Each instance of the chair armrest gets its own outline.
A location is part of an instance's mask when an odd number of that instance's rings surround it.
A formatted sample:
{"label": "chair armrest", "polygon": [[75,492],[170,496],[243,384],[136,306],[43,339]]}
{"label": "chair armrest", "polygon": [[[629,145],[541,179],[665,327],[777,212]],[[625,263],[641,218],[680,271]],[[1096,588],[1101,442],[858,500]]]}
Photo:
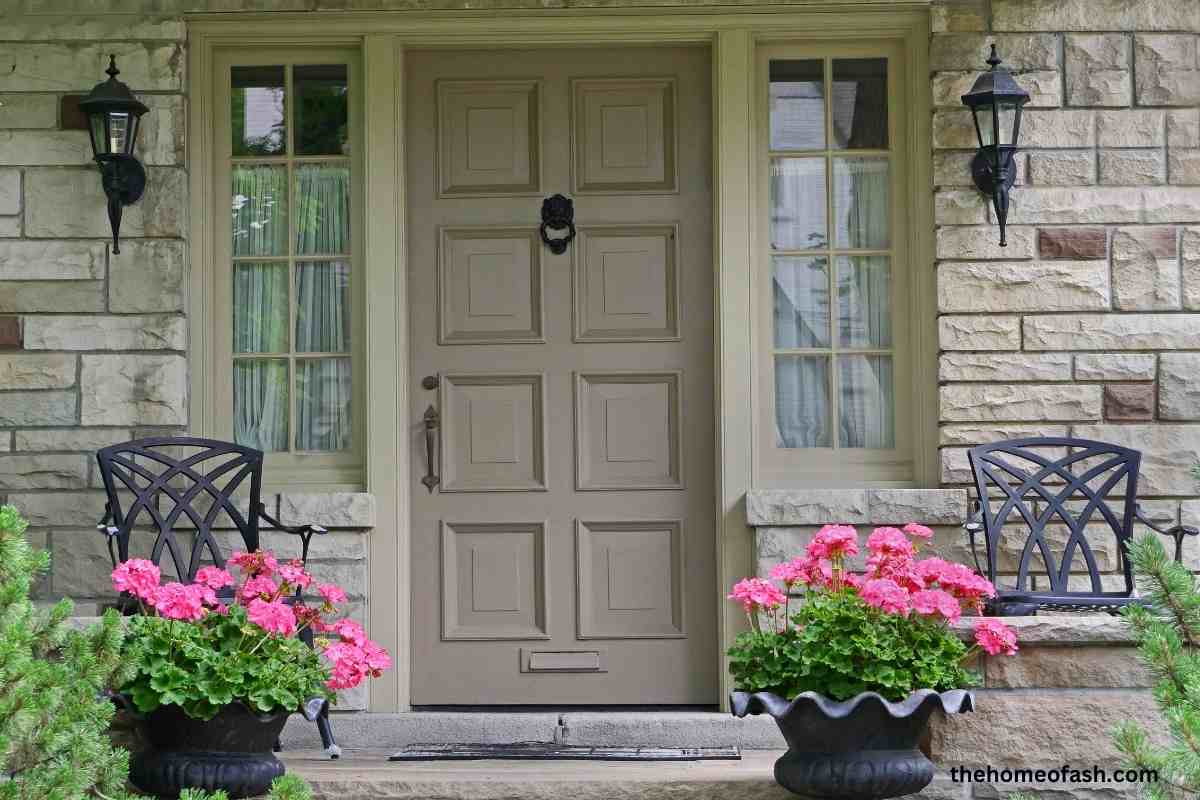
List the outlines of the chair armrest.
{"label": "chair armrest", "polygon": [[273,528],[291,534],[299,536],[302,541],[302,563],[307,563],[310,542],[313,534],[323,535],[328,533],[327,529],[319,525],[311,524],[296,526],[288,526],[281,523],[267,512],[265,504],[259,503],[258,515],[268,523]]}
{"label": "chair armrest", "polygon": [[976,534],[983,532],[984,528],[982,521],[981,507],[978,500],[974,500],[970,511],[962,526],[967,534],[970,544],[973,559],[978,573],[982,575],[987,574],[981,566],[978,558],[976,542],[975,538]]}
{"label": "chair armrest", "polygon": [[109,524],[113,519],[111,507],[111,503],[106,501],[105,506],[105,512],[102,518],[96,527],[106,538],[106,543],[114,570],[118,565],[117,557],[113,547],[113,541],[119,532],[119,528]]}
{"label": "chair armrest", "polygon": [[1184,536],[1200,536],[1200,531],[1196,527],[1184,525],[1176,525],[1168,527],[1155,524],[1145,514],[1139,504],[1135,504],[1135,515],[1138,521],[1159,534],[1172,537],[1175,542],[1175,548],[1174,561],[1182,563],[1182,547]]}

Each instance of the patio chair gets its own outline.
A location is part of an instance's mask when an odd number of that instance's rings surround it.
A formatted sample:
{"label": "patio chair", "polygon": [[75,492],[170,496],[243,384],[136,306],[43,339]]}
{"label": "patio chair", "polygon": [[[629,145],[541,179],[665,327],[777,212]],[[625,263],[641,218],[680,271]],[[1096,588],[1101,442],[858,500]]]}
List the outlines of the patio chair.
{"label": "patio chair", "polygon": [[[1174,560],[1181,562],[1184,537],[1197,535],[1197,528],[1182,525],[1160,526],[1148,519],[1136,501],[1141,452],[1121,446],[1078,438],[1024,438],[981,445],[967,451],[977,494],[965,526],[977,568],[997,587],[997,595],[989,605],[989,613],[1000,616],[1033,615],[1039,610],[1116,612],[1134,601],[1134,580],[1127,552],[1135,521],[1175,540]],[[1105,590],[1096,548],[1110,533],[1115,540],[1115,556],[1124,588]],[[1001,586],[1001,572],[1013,573],[1013,563],[1000,564],[1005,551],[1015,563],[1015,578],[1009,586]],[[982,532],[986,549],[986,572],[979,564],[975,536]],[[1035,569],[1035,556],[1042,558],[1040,568]]]}
{"label": "patio chair", "polygon": [[[312,536],[327,532],[319,525],[285,526],[269,515],[261,499],[263,452],[224,441],[187,437],[156,437],[120,443],[98,450],[97,459],[107,497],[104,516],[97,528],[106,536],[108,550],[114,567],[130,558],[130,540],[139,525],[156,534],[147,558],[157,565],[167,553],[179,581],[190,584],[205,561],[205,549],[210,563],[223,568],[226,562],[212,529],[223,513],[239,532],[247,553],[258,549],[261,525],[300,537],[302,562],[307,564]],[[333,735],[326,703],[316,720],[325,752],[333,759],[341,755]],[[138,605],[127,595],[118,599],[116,606],[124,613],[134,613]],[[176,532],[194,538],[189,552],[185,553]],[[311,629],[301,633],[302,641],[313,647]],[[245,484],[249,477],[248,495],[234,496]],[[232,600],[232,588],[217,593],[226,600]],[[301,600],[300,591],[289,602]],[[249,505],[238,506],[245,499]]]}

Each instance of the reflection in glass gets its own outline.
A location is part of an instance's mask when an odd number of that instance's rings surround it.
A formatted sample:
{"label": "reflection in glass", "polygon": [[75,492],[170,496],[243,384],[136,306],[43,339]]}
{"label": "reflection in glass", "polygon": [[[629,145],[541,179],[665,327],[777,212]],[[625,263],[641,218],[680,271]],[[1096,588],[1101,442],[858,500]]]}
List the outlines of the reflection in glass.
{"label": "reflection in glass", "polygon": [[350,253],[350,213],[351,203],[350,170],[346,164],[308,164],[295,167],[295,199],[296,253],[300,255]]}
{"label": "reflection in glass", "polygon": [[844,248],[883,249],[889,246],[890,239],[888,162],[886,158],[863,158],[834,158],[833,177],[833,209],[836,232],[835,246]]}
{"label": "reflection in glass", "polygon": [[862,348],[889,348],[892,342],[890,260],[886,256],[845,256],[837,258],[838,333],[838,346]]}
{"label": "reflection in glass", "polygon": [[296,264],[296,351],[301,352],[349,352],[351,331],[350,318],[350,276],[348,264],[344,262],[301,262]]}
{"label": "reflection in glass", "polygon": [[295,125],[296,152],[300,155],[349,155],[349,126],[347,69],[345,65],[294,66],[293,76],[296,108]]}
{"label": "reflection in glass", "polygon": [[829,358],[825,356],[810,357],[806,356],[778,355],[775,360],[776,444],[782,448],[832,447],[829,393]]}
{"label": "reflection in glass", "polygon": [[283,451],[287,449],[289,417],[289,386],[287,361],[280,359],[256,360],[236,359],[233,365],[234,416],[233,423],[235,443],[266,451]]}
{"label": "reflection in glass", "polygon": [[850,355],[838,357],[839,389],[839,446],[847,448],[891,449],[895,446],[893,382],[892,357],[880,355]]}
{"label": "reflection in glass", "polygon": [[288,349],[288,277],[286,264],[241,262],[234,265],[233,318],[233,344],[235,353],[286,353]]}
{"label": "reflection in glass", "polygon": [[774,150],[794,149],[798,150],[825,149],[825,112],[823,66],[822,60],[771,60],[770,65],[770,147]]}
{"label": "reflection in glass", "polygon": [[279,156],[286,152],[285,99],[284,66],[239,66],[232,68],[231,86],[232,156]]}
{"label": "reflection in glass", "polygon": [[352,395],[351,363],[349,358],[324,358],[297,360],[297,416],[296,449],[303,451],[336,451],[350,449],[352,441],[351,419]]}
{"label": "reflection in glass", "polygon": [[234,256],[287,256],[287,194],[286,171],[284,167],[235,165],[232,172],[232,243]]}
{"label": "reflection in glass", "polygon": [[830,339],[830,308],[828,262],[825,257],[785,257],[777,256],[772,259],[773,269],[774,341],[777,348],[795,348],[828,347]]}
{"label": "reflection in glass", "polygon": [[821,248],[827,245],[825,158],[774,158],[770,164],[771,246],[773,250],[799,250]]}
{"label": "reflection in glass", "polygon": [[887,59],[881,58],[862,59],[833,59],[832,104],[833,149],[886,149],[888,144],[887,83]]}

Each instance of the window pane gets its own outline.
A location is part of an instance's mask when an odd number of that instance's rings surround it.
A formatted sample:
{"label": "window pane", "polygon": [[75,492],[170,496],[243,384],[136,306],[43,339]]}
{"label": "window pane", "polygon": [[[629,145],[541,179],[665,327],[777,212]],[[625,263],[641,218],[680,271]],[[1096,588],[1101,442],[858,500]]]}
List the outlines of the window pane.
{"label": "window pane", "polygon": [[779,158],[772,160],[770,180],[771,214],[771,247],[775,250],[798,250],[827,247],[826,211],[826,163],[824,158]]}
{"label": "window pane", "polygon": [[301,262],[296,265],[296,348],[298,352],[349,352],[351,331],[350,318],[350,271],[346,262]]}
{"label": "window pane", "polygon": [[830,307],[828,261],[823,257],[785,257],[775,256],[773,260],[774,327],[775,347],[782,348],[828,347],[830,339]]}
{"label": "window pane", "polygon": [[780,448],[797,448],[830,447],[832,443],[829,394],[829,359],[825,356],[816,357],[781,355],[775,357],[776,443]]}
{"label": "window pane", "polygon": [[832,85],[833,149],[871,148],[884,149],[888,147],[887,82],[887,60],[882,58],[870,59],[834,59]]}
{"label": "window pane", "polygon": [[236,443],[267,451],[283,451],[288,448],[289,386],[287,361],[280,359],[264,360],[234,360],[234,393],[234,435]]}
{"label": "window pane", "polygon": [[895,447],[893,379],[892,360],[891,356],[865,355],[838,356],[839,388],[839,446],[848,448],[890,449]]}
{"label": "window pane", "polygon": [[889,222],[889,166],[886,158],[838,158],[834,160],[833,205],[837,235],[836,247],[878,249],[888,248],[890,239]]}
{"label": "window pane", "polygon": [[286,263],[236,263],[234,267],[234,280],[233,337],[235,353],[286,353],[288,349],[288,277]]}
{"label": "window pane", "polygon": [[825,149],[825,111],[823,65],[822,60],[773,60],[770,64],[770,124],[772,149]]}
{"label": "window pane", "polygon": [[838,314],[839,346],[890,348],[892,341],[890,259],[884,256],[857,256],[837,258],[838,294]]}
{"label": "window pane", "polygon": [[232,156],[255,156],[284,154],[286,149],[285,110],[285,87],[284,66],[245,66],[232,68],[231,105],[232,133]]}
{"label": "window pane", "polygon": [[345,65],[295,66],[293,76],[296,107],[295,128],[296,150],[299,155],[347,155],[349,150],[347,69]]}
{"label": "window pane", "polygon": [[297,418],[296,449],[307,451],[331,451],[346,450],[351,447],[351,402],[352,394],[351,363],[349,358],[305,359],[297,361]]}
{"label": "window pane", "polygon": [[287,256],[287,195],[286,168],[271,166],[234,166],[232,174],[233,256]]}
{"label": "window pane", "polygon": [[318,254],[341,254],[350,252],[350,171],[347,165],[297,165],[295,172],[296,253],[301,255]]}

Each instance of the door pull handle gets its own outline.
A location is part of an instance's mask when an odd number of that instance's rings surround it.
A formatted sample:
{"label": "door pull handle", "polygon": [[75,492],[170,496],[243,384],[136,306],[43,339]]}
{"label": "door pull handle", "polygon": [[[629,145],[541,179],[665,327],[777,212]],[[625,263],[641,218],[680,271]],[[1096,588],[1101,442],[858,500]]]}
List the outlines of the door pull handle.
{"label": "door pull handle", "polygon": [[435,470],[435,456],[437,432],[440,420],[439,412],[431,405],[426,410],[423,416],[427,462],[427,473],[421,480],[431,494],[440,483],[440,479]]}

